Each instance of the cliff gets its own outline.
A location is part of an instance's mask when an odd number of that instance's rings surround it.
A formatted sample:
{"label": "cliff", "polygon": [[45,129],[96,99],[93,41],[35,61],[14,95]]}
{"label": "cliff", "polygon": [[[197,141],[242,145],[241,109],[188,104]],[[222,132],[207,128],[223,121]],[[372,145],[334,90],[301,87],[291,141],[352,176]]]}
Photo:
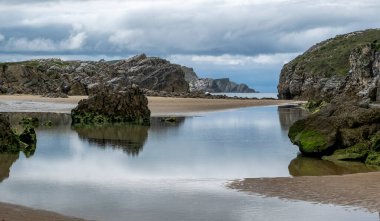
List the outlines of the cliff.
{"label": "cliff", "polygon": [[347,96],[353,97],[368,101],[379,101],[380,97],[377,93],[379,87],[380,57],[380,29],[370,29],[372,30],[361,31],[340,35],[322,42],[312,47],[303,54],[299,56],[284,66],[281,72],[278,87],[279,98],[284,99],[302,99],[325,100],[329,101],[337,95],[343,94]]}
{"label": "cliff", "polygon": [[184,67],[182,67],[185,73],[185,79],[189,84],[189,88],[190,92],[200,91],[204,92],[221,93],[219,92],[230,93],[255,93],[256,91],[245,84],[239,84],[232,81],[228,78],[215,79],[209,78],[199,78],[192,68]]}

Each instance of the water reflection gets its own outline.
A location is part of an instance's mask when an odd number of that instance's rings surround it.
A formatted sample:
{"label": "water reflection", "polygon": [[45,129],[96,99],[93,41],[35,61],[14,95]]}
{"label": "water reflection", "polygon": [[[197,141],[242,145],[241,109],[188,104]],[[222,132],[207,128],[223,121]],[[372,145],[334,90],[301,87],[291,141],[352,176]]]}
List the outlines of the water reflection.
{"label": "water reflection", "polygon": [[19,156],[19,154],[13,154],[5,153],[1,153],[0,156],[0,182],[1,182],[8,178],[10,173],[10,169],[13,164],[18,160]]}
{"label": "water reflection", "polygon": [[291,125],[298,120],[305,118],[307,115],[308,117],[308,112],[301,108],[297,106],[293,105],[287,105],[283,106],[279,106],[278,108],[278,112],[279,120],[281,125],[281,129],[285,131],[288,131]]}
{"label": "water reflection", "polygon": [[299,154],[296,158],[291,161],[288,167],[290,175],[295,176],[311,176],[334,175],[339,175],[356,173],[377,171],[377,168],[373,167],[366,166],[365,164],[360,162],[340,161],[333,162],[319,159],[317,158],[306,157]]}
{"label": "water reflection", "polygon": [[49,130],[51,126],[56,127],[69,127],[69,126],[71,122],[71,118],[70,114],[54,113],[24,113],[20,113],[17,112],[13,113],[4,113],[9,116],[10,124],[11,122],[12,127],[17,129],[17,128],[21,127],[18,123],[24,118],[36,118],[40,121],[39,122],[40,125],[38,129],[41,130]]}
{"label": "water reflection", "polygon": [[89,141],[91,144],[95,144],[99,147],[104,148],[110,147],[116,149],[121,149],[129,155],[133,156],[137,156],[142,149],[147,139],[148,135],[148,131],[149,127],[145,126],[129,124],[124,124],[120,125],[93,126],[78,126],[72,127],[78,134],[81,139]]}
{"label": "water reflection", "polygon": [[[186,117],[175,117],[175,121],[174,122],[166,121],[165,118],[159,117],[152,117],[151,119],[151,123],[150,132],[155,133],[161,134],[166,133],[171,130],[173,130],[177,129],[183,125],[184,125],[186,119]],[[187,117],[187,118],[191,118],[192,117]]]}

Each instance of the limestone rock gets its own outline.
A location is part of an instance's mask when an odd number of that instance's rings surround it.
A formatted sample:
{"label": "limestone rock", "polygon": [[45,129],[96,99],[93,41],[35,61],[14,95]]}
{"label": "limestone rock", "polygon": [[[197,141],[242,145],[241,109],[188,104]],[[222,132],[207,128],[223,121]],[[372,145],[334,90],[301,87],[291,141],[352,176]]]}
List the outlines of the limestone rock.
{"label": "limestone rock", "polygon": [[282,99],[290,99],[321,100],[330,101],[336,96],[342,94],[349,97],[358,97],[375,101],[379,100],[378,91],[378,83],[380,68],[380,55],[379,51],[380,29],[370,29],[372,30],[361,31],[338,36],[332,39],[329,39],[316,45],[284,66],[281,72],[278,87],[278,96]]}

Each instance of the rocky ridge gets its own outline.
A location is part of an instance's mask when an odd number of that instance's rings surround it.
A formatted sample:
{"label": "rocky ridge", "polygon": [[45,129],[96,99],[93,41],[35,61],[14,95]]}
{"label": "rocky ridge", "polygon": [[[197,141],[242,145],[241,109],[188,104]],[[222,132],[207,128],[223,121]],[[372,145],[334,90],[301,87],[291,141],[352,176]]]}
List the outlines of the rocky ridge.
{"label": "rocky ridge", "polygon": [[[125,60],[111,61],[63,61],[59,59],[40,59],[21,62],[5,63],[0,63],[0,93],[5,94],[12,94],[17,93],[42,95],[50,97],[66,97],[69,95],[90,95],[94,93],[104,86],[112,88],[116,91],[128,85],[136,84],[148,94],[164,92],[170,94],[186,94],[190,92],[204,92],[206,88],[189,87],[198,78],[194,71],[190,68],[171,63],[164,59],[153,57],[147,57],[144,53]],[[247,89],[247,87],[223,81],[225,84],[217,84],[223,86],[218,89],[227,92],[226,90],[241,91]]]}

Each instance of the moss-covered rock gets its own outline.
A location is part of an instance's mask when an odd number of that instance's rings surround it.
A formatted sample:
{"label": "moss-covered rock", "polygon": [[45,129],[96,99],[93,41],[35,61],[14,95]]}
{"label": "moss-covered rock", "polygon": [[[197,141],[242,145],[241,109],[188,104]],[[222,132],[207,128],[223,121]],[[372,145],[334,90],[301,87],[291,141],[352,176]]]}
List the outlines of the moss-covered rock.
{"label": "moss-covered rock", "polygon": [[351,147],[343,149],[339,149],[335,151],[332,155],[328,156],[325,156],[321,159],[332,161],[340,160],[353,161],[364,161],[366,158],[370,150],[370,144],[368,143],[359,143]]}
{"label": "moss-covered rock", "polygon": [[97,124],[128,123],[149,124],[150,120],[150,111],[148,108],[148,101],[146,97],[138,87],[129,86],[126,91],[110,92],[105,88],[87,99],[81,100],[76,108],[71,111],[72,121],[73,125],[78,124]]}
{"label": "moss-covered rock", "polygon": [[305,119],[296,122],[290,127],[289,134],[290,139],[294,144],[298,145],[301,152],[306,155],[321,156],[331,156],[326,158],[332,160],[352,160],[363,161],[370,150],[377,150],[380,144],[378,132],[380,129],[380,109],[367,109],[353,103],[346,102],[338,104],[329,104],[322,108],[320,112],[311,115]]}
{"label": "moss-covered rock", "polygon": [[26,117],[22,119],[19,123],[21,125],[25,127],[31,127],[35,128],[39,126],[39,122],[38,118],[34,117]]}
{"label": "moss-covered rock", "polygon": [[306,130],[299,133],[296,137],[296,141],[298,144],[302,153],[311,154],[324,152],[325,150],[329,148],[328,143],[328,137],[320,132],[313,130]]}
{"label": "moss-covered rock", "polygon": [[0,114],[0,152],[3,153],[18,153],[20,148],[20,145],[18,137],[13,131],[10,126],[9,120],[7,116]]}
{"label": "moss-covered rock", "polygon": [[375,151],[380,151],[380,131],[378,132],[374,135],[371,138],[371,149]]}
{"label": "moss-covered rock", "polygon": [[366,164],[376,166],[380,166],[380,154],[379,152],[375,152],[373,151],[369,153],[368,156],[365,161]]}

